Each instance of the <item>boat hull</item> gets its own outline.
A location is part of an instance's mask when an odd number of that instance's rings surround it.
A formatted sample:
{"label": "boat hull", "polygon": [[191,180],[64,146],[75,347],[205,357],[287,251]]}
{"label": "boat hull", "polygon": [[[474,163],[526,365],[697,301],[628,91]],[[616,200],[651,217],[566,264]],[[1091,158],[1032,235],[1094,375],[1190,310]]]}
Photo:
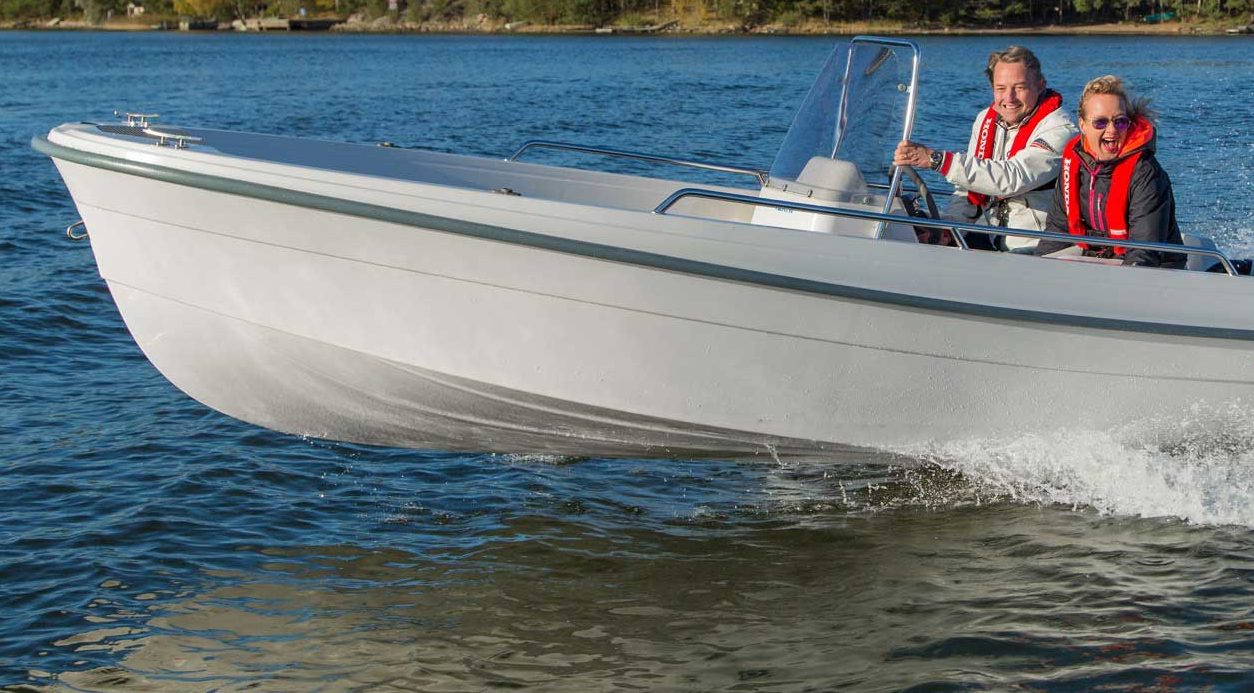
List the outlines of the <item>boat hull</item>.
{"label": "boat hull", "polygon": [[[1054,261],[990,255],[977,278],[962,264],[978,254],[860,239],[836,239],[820,263],[829,280],[787,270],[806,261],[810,233],[758,228],[754,232],[787,234],[799,248],[743,247],[728,224],[673,238],[617,225],[614,211],[597,220],[526,214],[499,207],[468,211],[460,226],[413,223],[449,213],[450,203],[428,198],[407,200],[412,217],[341,213],[60,160],[59,165],[91,235],[98,265],[138,346],[171,382],[207,406],[254,424],[298,435],[392,446],[527,453],[650,457],[816,453],[1068,428],[1101,430],[1139,420],[1173,420],[1197,404],[1241,401],[1253,394],[1250,335],[1235,329],[1147,321],[1131,310],[1120,320],[1065,313],[1077,301],[1062,290],[1057,321],[1041,310],[1017,310],[989,302],[985,282],[1009,286]],[[1067,276],[1037,283],[1043,291],[1090,276],[1093,288],[1124,275],[1178,275],[1105,267],[1067,267]],[[836,284],[832,277],[878,277],[886,283],[927,288],[891,294],[875,286]],[[906,272],[900,254],[922,251],[935,263]],[[605,258],[603,239],[617,233],[625,253]],[[706,263],[730,252],[741,253],[737,262]]]}

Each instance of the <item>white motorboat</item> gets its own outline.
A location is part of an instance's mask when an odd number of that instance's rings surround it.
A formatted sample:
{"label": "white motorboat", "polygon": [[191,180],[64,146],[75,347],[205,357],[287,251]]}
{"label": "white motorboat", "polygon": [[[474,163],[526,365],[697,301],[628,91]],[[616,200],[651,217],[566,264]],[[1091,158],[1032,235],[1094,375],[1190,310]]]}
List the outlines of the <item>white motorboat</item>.
{"label": "white motorboat", "polygon": [[[859,37],[834,53],[805,101],[770,172],[553,143],[528,143],[523,149],[555,147],[742,174],[749,187],[718,186],[520,162],[433,152],[161,125],[134,114],[123,124],[63,124],[32,144],[55,160],[89,233],[100,271],[140,349],[172,383],[203,404],[249,423],[293,434],[379,445],[460,450],[650,457],[808,453],[944,441],[1002,431],[1026,432],[1063,427],[1102,429],[1142,419],[1177,417],[1198,403],[1220,404],[1254,398],[1254,288],[1212,244],[1194,243],[1190,266],[1217,265],[1226,272],[1138,269],[920,244],[910,226],[935,222],[902,216],[903,170],[891,168],[891,148],[912,129],[919,64],[918,48],[908,41]],[[957,231],[1009,231],[958,224]]]}

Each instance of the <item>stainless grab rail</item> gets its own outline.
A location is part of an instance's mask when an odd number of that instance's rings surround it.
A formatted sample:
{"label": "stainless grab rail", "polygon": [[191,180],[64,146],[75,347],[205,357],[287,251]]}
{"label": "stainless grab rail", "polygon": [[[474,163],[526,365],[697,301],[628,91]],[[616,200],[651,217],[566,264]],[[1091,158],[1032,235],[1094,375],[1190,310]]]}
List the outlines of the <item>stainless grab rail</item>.
{"label": "stainless grab rail", "polygon": [[672,165],[689,167],[726,173],[749,175],[754,176],[762,187],[766,185],[769,177],[767,172],[744,167],[693,161],[620,150],[541,140],[526,141],[512,156],[506,157],[505,161],[516,161],[526,150],[534,148],[548,148],[639,160]]}
{"label": "stainless grab rail", "polygon": [[1110,247],[1121,247],[1152,250],[1161,252],[1207,256],[1217,259],[1230,276],[1240,276],[1229,259],[1222,251],[1172,244],[1126,240],[1114,240],[1105,237],[1085,236],[1019,229],[986,226],[955,221],[896,215],[850,209],[845,209],[778,200],[697,188],[681,188],[667,197],[652,211],[656,214],[664,214],[682,198],[695,197],[759,206],[764,206],[888,223],[897,223],[941,229],[951,229],[956,233],[962,231],[1060,241],[1072,244],[1080,242]]}
{"label": "stainless grab rail", "polygon": [[[929,189],[935,189],[936,194],[946,199],[956,193],[956,189],[944,181],[940,181],[941,185],[934,185],[928,186]],[[886,183],[868,182],[865,183],[868,188],[886,191],[890,189],[890,185]],[[907,192],[918,192],[918,187],[912,188],[906,185],[904,180],[900,191]]]}

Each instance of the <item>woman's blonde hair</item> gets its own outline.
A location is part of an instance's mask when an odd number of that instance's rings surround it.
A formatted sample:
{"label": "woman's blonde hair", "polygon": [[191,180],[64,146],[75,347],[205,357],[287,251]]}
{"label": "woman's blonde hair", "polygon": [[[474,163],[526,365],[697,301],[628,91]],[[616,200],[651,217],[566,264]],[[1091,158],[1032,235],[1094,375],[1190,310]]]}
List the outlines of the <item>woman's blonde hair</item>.
{"label": "woman's blonde hair", "polygon": [[1091,80],[1086,84],[1080,96],[1078,108],[1078,116],[1082,121],[1085,116],[1085,105],[1089,97],[1096,95],[1114,95],[1119,98],[1124,111],[1130,118],[1141,117],[1152,120],[1157,116],[1149,107],[1150,100],[1147,98],[1131,99],[1128,95],[1122,80],[1114,75],[1106,75]]}

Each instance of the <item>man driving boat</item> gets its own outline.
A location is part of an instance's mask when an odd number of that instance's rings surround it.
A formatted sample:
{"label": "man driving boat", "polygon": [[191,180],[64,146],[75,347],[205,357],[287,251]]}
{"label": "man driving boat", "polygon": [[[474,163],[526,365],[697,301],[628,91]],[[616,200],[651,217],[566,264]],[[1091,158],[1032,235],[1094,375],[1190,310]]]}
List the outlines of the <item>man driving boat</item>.
{"label": "man driving boat", "polygon": [[[1091,80],[1082,91],[1078,111],[1081,133],[1064,147],[1061,174],[1048,215],[1047,231],[1100,236],[1116,239],[1181,244],[1182,239],[1175,215],[1175,201],[1170,179],[1155,158],[1156,132],[1145,101],[1130,100],[1120,79],[1111,74]],[[1076,243],[1086,256],[1119,259],[1126,265],[1178,268],[1185,265],[1186,255],[1148,250],[1098,246]],[[1035,253],[1041,256],[1073,247],[1070,243],[1042,240]]]}
{"label": "man driving boat", "polygon": [[[967,152],[939,151],[917,142],[901,142],[894,152],[894,164],[934,170],[955,186],[955,193],[942,216],[957,221],[1043,231],[1054,185],[1060,171],[1062,149],[1079,132],[1061,107],[1061,95],[1048,88],[1037,57],[1027,48],[1013,46],[990,55],[985,71],[993,92],[993,103],[975,118]],[[1036,240],[1011,236],[990,238],[982,234],[967,234],[968,243],[974,248],[1031,251]]]}

